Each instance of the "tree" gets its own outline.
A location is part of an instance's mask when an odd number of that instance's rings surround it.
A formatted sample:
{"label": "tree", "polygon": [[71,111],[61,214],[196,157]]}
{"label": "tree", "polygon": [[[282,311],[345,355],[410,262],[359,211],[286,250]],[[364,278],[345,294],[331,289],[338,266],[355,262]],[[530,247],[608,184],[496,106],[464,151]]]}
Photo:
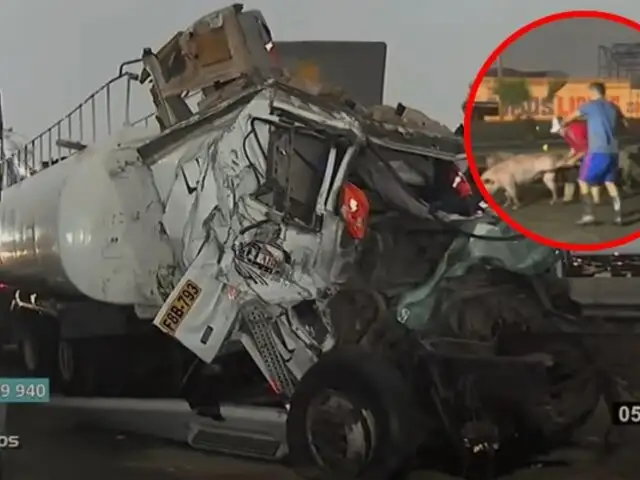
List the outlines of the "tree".
{"label": "tree", "polygon": [[567,79],[556,78],[558,79],[550,79],[548,83],[547,94],[545,98],[546,101],[552,101],[557,93],[567,84]]}
{"label": "tree", "polygon": [[532,97],[527,79],[523,77],[521,78],[498,78],[492,92],[499,98],[501,110],[501,118],[505,107],[518,107],[531,100]]}

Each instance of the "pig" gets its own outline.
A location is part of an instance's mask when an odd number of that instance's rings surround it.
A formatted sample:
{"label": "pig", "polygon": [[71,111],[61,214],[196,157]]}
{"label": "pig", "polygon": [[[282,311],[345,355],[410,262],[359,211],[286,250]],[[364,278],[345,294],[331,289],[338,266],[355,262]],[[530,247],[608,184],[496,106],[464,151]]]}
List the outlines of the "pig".
{"label": "pig", "polygon": [[548,152],[508,155],[502,151],[500,154],[491,156],[486,160],[489,165],[489,159],[493,156],[492,165],[480,176],[489,193],[493,195],[503,189],[506,196],[505,206],[510,206],[514,209],[518,209],[520,205],[517,193],[517,186],[525,184],[529,184],[540,178],[551,193],[551,205],[557,201],[556,180],[556,170],[563,167],[569,166],[569,154],[557,152]]}
{"label": "pig", "polygon": [[487,170],[504,161],[514,156],[514,154],[509,152],[494,152],[486,157],[485,164]]}

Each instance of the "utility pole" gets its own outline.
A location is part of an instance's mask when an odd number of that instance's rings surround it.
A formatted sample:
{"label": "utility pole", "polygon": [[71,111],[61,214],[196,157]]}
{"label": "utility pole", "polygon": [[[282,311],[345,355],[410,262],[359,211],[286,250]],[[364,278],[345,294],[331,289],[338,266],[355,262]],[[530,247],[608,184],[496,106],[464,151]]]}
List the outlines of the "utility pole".
{"label": "utility pole", "polygon": [[2,94],[0,90],[0,162],[4,163],[5,158],[4,137],[4,128],[3,113],[2,98]]}
{"label": "utility pole", "polygon": [[497,71],[497,75],[500,80],[503,76],[503,58],[501,54],[497,59],[496,61]]}
{"label": "utility pole", "polygon": [[[2,191],[4,184],[4,180],[6,169],[5,133],[3,115],[2,94],[0,90],[0,200],[2,197]],[[0,404],[0,434],[5,432],[4,431],[6,412],[6,404]],[[0,480],[1,480],[2,468],[1,457],[0,460]]]}
{"label": "utility pole", "polygon": [[[497,85],[501,84],[503,76],[503,59],[501,54],[496,61],[497,73],[497,77],[496,81]],[[501,98],[498,95],[499,117],[500,121],[504,120],[504,111]]]}

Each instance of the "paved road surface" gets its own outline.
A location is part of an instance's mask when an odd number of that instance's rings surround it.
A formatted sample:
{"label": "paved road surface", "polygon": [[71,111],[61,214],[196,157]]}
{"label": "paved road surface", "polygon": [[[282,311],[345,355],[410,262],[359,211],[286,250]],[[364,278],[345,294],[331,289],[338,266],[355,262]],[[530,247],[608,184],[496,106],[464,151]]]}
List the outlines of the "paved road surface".
{"label": "paved road surface", "polygon": [[507,208],[507,212],[516,220],[529,229],[541,235],[554,240],[587,244],[617,239],[630,234],[640,229],[640,192],[625,196],[623,202],[624,226],[616,226],[612,224],[613,214],[609,198],[606,193],[602,191],[602,203],[596,207],[595,211],[599,224],[587,227],[578,227],[575,223],[580,217],[582,212],[581,205],[577,200],[569,204],[559,203],[555,205],[549,205],[549,191],[538,185],[523,192],[522,199],[523,205],[516,211]]}
{"label": "paved road surface", "polygon": [[256,462],[249,462],[227,457],[216,457],[169,443],[75,426],[72,418],[39,406],[11,406],[9,413],[9,433],[20,435],[24,447],[18,451],[6,451],[6,480],[48,480],[52,478],[63,478],[69,480],[209,480],[247,480],[252,479],[285,480],[296,479],[292,474],[280,466]]}
{"label": "paved road surface", "polygon": [[[6,464],[6,475],[3,480],[48,480],[52,478],[64,478],[68,480],[208,480],[261,480],[295,480],[295,476],[286,469],[277,465],[199,453],[177,445],[139,437],[77,427],[71,418],[38,406],[12,406],[9,412],[9,433],[20,435],[24,446],[21,450],[5,452]],[[564,454],[561,458],[577,458],[578,464],[572,467],[529,468],[503,478],[509,480],[630,480],[640,478],[640,459],[637,453],[638,442],[634,442],[610,458],[600,458],[592,453],[579,451],[570,457]],[[411,480],[445,480],[453,477],[433,472],[416,472],[410,476]]]}

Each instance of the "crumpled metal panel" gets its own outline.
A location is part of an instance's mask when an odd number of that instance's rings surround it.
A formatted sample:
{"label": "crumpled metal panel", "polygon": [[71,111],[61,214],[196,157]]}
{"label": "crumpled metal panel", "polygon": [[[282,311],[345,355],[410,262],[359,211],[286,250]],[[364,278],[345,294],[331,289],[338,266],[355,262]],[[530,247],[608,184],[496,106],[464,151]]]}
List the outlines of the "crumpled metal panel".
{"label": "crumpled metal panel", "polygon": [[502,239],[517,236],[517,233],[502,221],[492,221],[486,216],[461,225],[466,232],[491,238],[493,240],[485,240],[462,235],[455,239],[445,254],[436,271],[423,286],[408,292],[401,297],[397,310],[397,320],[413,329],[422,329],[429,320],[439,292],[438,288],[443,279],[464,275],[471,266],[479,264],[489,265],[525,275],[530,275],[550,271],[559,259],[555,250],[523,237],[509,241],[498,241]]}
{"label": "crumpled metal panel", "polygon": [[[237,306],[251,300],[258,300],[264,304],[284,307],[317,297],[332,281],[332,269],[340,274],[339,262],[324,262],[329,255],[336,255],[333,222],[327,222],[328,229],[321,234],[307,228],[301,228],[274,215],[273,209],[253,197],[267,174],[266,162],[262,149],[268,144],[270,135],[268,122],[252,123],[253,118],[270,119],[274,90],[266,89],[240,110],[235,120],[218,135],[195,136],[176,158],[158,161],[154,168],[165,183],[161,190],[168,192],[166,213],[163,221],[182,260],[182,268],[177,271],[175,288],[153,322],[208,362],[214,357],[223,341],[235,327],[232,322]],[[318,108],[296,108],[297,102],[275,101],[312,120],[333,124],[346,131],[353,124],[348,116],[333,115]],[[197,285],[197,303],[184,302],[180,292],[190,281]],[[173,177],[160,173],[165,162],[169,171],[175,169]],[[193,180],[185,182],[182,173],[189,169]],[[166,181],[174,182],[168,189]]]}

